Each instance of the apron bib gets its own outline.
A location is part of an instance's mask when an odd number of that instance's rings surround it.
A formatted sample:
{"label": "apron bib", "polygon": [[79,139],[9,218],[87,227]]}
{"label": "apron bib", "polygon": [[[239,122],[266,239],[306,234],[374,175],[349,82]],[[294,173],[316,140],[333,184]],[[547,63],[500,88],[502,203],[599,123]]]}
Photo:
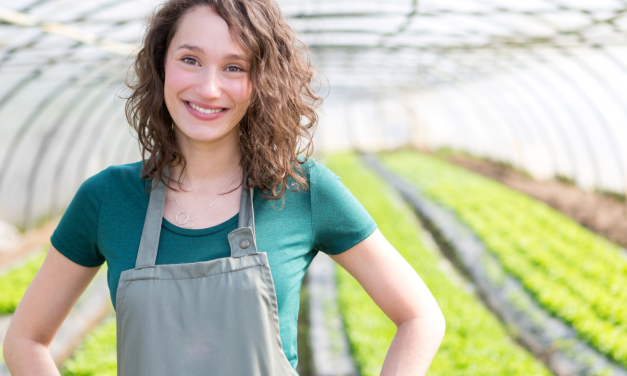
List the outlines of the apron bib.
{"label": "apron bib", "polygon": [[[228,235],[232,257],[193,263],[155,265],[165,202],[166,186],[160,181],[151,193],[135,268],[121,272],[116,300],[118,376],[195,376],[208,375],[225,376],[230,375],[253,376],[297,376],[283,351],[279,334],[278,307],[274,285],[266,252],[257,252],[254,229],[253,191],[242,188],[238,227]],[[186,252],[182,246],[179,252]]]}

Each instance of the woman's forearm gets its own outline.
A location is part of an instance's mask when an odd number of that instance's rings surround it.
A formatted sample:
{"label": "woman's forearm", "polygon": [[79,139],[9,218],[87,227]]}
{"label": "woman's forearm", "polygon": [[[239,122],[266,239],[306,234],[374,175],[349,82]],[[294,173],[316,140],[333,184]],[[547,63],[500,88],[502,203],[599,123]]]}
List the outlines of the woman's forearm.
{"label": "woman's forearm", "polygon": [[5,362],[12,376],[60,376],[60,373],[55,364],[49,352],[49,348],[35,341],[24,339],[14,339],[5,341],[3,349],[4,357]]}
{"label": "woman's forearm", "polygon": [[382,369],[381,376],[394,376],[398,375],[409,376],[423,376],[429,367],[440,345],[444,335],[445,325],[443,317],[437,315],[432,318],[416,318],[408,319],[398,326],[397,331],[385,358]]}

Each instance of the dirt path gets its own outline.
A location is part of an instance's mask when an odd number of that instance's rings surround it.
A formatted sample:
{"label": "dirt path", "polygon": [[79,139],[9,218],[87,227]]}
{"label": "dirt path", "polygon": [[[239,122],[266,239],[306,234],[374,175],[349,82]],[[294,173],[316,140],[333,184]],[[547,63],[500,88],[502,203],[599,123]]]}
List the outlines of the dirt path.
{"label": "dirt path", "polygon": [[450,162],[462,167],[498,181],[514,189],[524,193],[538,200],[542,201],[565,214],[585,227],[627,248],[627,214],[624,203],[617,199],[602,195],[586,192],[579,188],[557,181],[535,181],[512,169],[498,164],[461,155],[451,155],[444,158]]}

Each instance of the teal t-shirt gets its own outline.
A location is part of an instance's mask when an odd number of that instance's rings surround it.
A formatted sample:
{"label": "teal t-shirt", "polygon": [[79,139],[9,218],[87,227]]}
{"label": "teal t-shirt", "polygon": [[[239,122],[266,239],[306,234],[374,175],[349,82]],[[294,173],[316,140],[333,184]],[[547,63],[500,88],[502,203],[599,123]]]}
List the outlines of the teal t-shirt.
{"label": "teal t-shirt", "polygon": [[[284,351],[293,368],[297,363],[297,322],[302,281],[308,267],[318,251],[333,255],[346,251],[366,238],[376,230],[376,223],[333,172],[310,158],[303,164],[310,188],[305,192],[287,190],[283,200],[264,200],[256,189],[253,201],[257,245],[258,251],[267,253],[277,296],[280,334]],[[142,161],[134,163],[112,166],[87,179],[79,188],[51,238],[51,243],[58,251],[77,264],[88,267],[101,266],[106,260],[108,269],[108,283],[112,302],[115,308],[117,287],[122,270],[134,269],[150,195],[146,191],[150,181],[141,178]],[[170,264],[206,261],[231,256],[227,235],[238,226],[238,214],[230,219],[213,227],[202,229],[187,229],[176,226],[163,217],[156,264]]]}

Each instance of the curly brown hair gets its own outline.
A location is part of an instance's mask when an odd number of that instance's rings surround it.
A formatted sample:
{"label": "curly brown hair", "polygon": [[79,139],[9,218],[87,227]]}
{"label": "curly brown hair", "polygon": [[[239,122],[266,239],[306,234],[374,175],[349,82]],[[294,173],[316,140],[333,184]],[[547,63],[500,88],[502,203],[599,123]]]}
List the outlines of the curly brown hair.
{"label": "curly brown hair", "polygon": [[299,153],[309,157],[313,151],[313,134],[318,121],[316,109],[322,99],[315,94],[313,67],[309,60],[307,47],[296,38],[294,30],[288,25],[277,3],[273,0],[169,0],[156,9],[147,24],[145,37],[132,67],[135,74],[133,82],[127,77],[126,84],[132,91],[126,102],[125,111],[128,122],[136,132],[143,160],[142,179],[159,179],[170,188],[164,176],[164,167],[169,164],[185,166],[185,159],[176,142],[174,132],[168,131],[173,121],[166,106],[164,95],[165,65],[166,52],[182,18],[186,13],[198,6],[208,6],[227,22],[231,35],[247,54],[251,68],[249,72],[252,89],[250,104],[238,125],[242,135],[239,139],[242,154],[241,165],[247,174],[249,186],[259,188],[267,199],[280,199],[287,190],[306,190],[308,186],[302,167],[307,158],[298,158]]}

